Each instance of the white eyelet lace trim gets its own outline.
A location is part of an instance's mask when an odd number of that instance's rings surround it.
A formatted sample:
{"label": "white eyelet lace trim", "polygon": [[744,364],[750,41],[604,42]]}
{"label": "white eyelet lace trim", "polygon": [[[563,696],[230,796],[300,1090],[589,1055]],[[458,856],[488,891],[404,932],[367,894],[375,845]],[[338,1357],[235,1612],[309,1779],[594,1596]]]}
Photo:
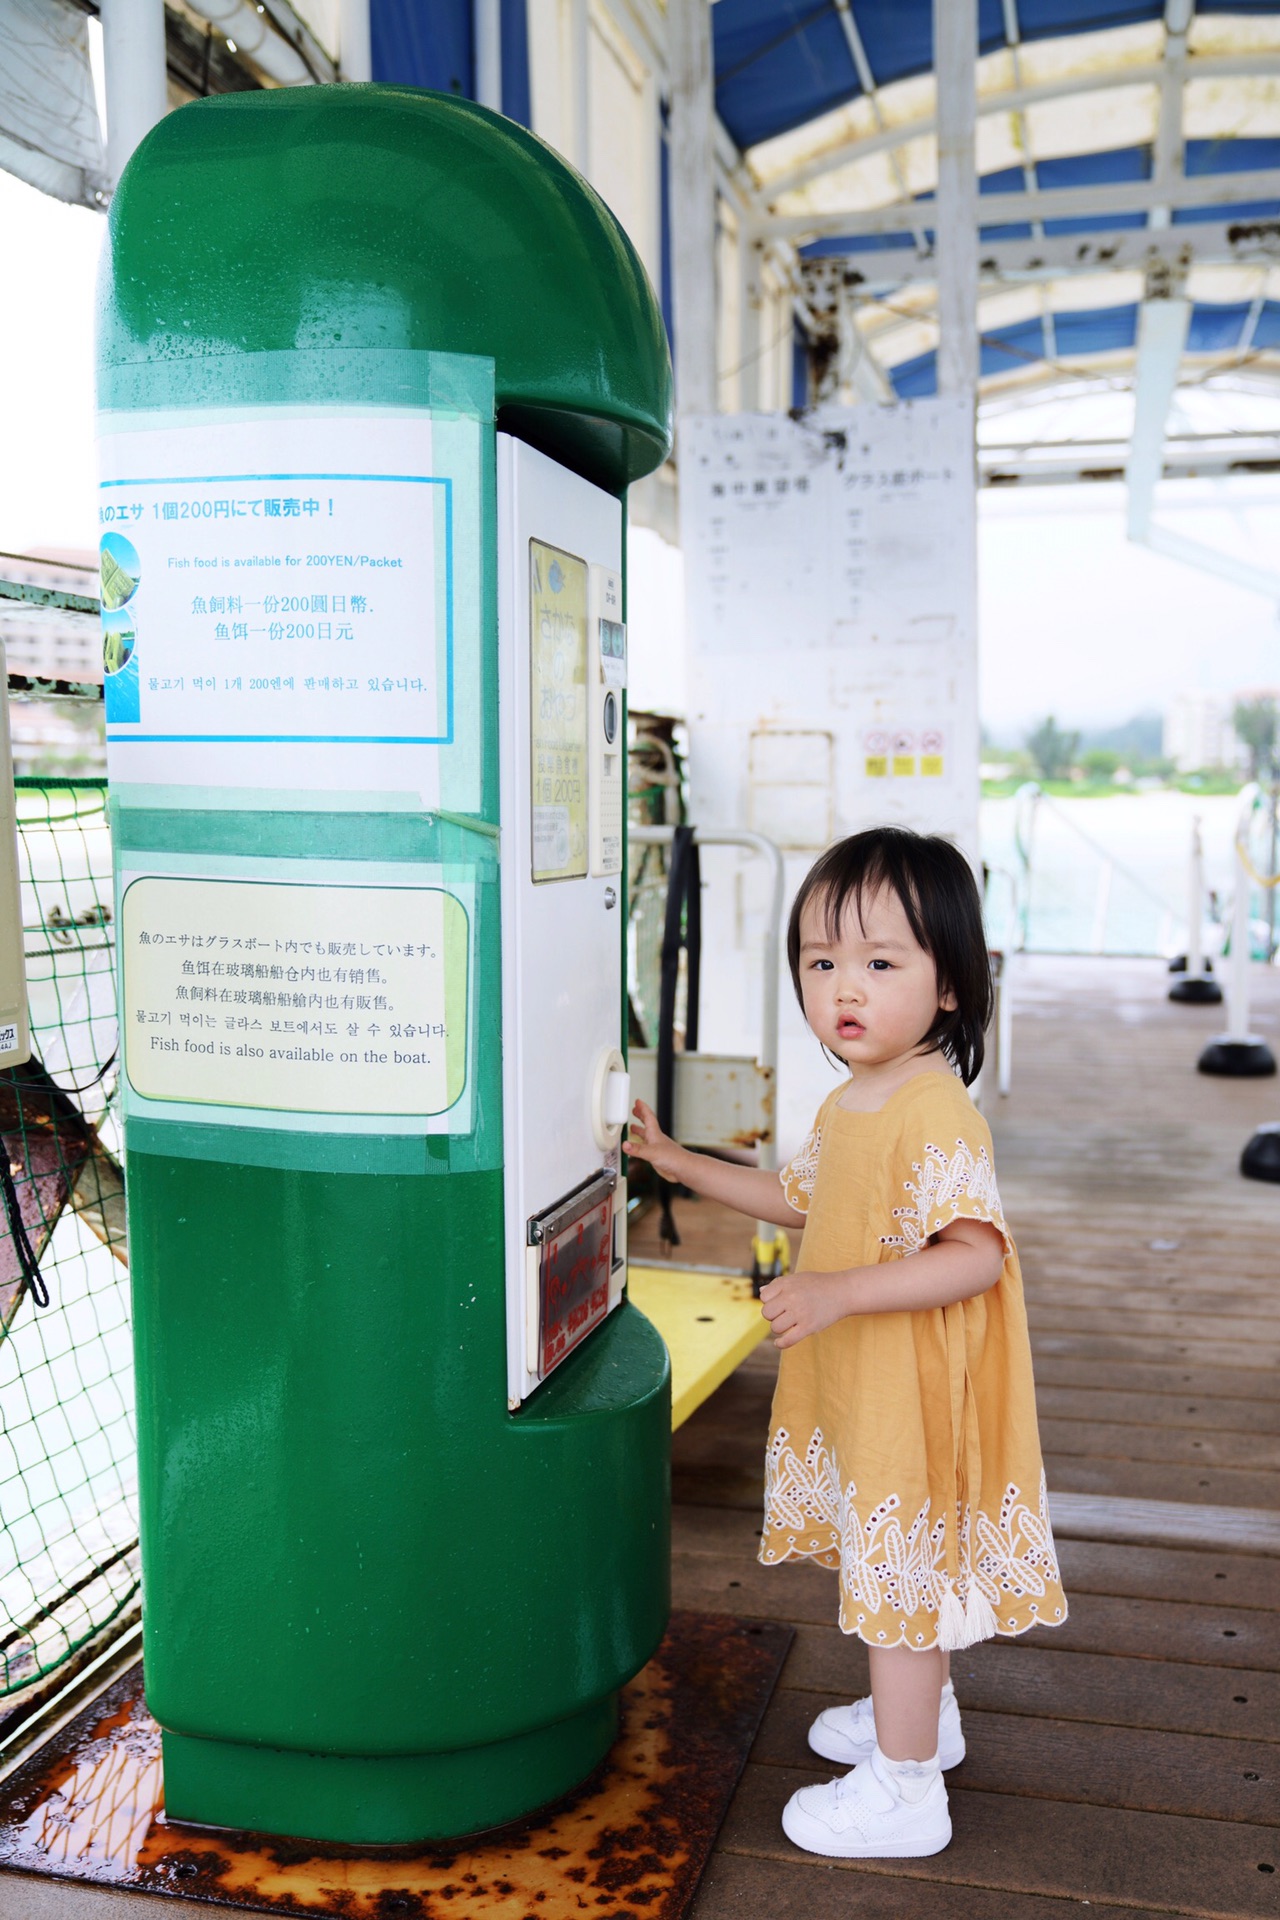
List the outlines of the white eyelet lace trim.
{"label": "white eyelet lace trim", "polygon": [[913,1205],[893,1208],[893,1218],[902,1224],[899,1235],[880,1235],[880,1244],[908,1255],[920,1251],[941,1228],[960,1217],[978,1217],[995,1226],[1009,1243],[994,1171],[986,1146],[980,1146],[976,1156],[963,1139],[957,1139],[955,1153],[949,1156],[935,1144],[926,1142],[923,1162],[912,1162],[917,1181],[904,1180],[904,1190],[912,1196]]}
{"label": "white eyelet lace trim", "polygon": [[[857,1508],[855,1483],[841,1484],[836,1461],[821,1431],[815,1430],[801,1459],[783,1428],[776,1431],[766,1457],[765,1531],[759,1558],[769,1564],[792,1558],[829,1559],[833,1548],[798,1546],[798,1537],[828,1528],[835,1534],[845,1601],[841,1617],[851,1617],[860,1636],[873,1644],[927,1644],[912,1620],[921,1611],[938,1614],[949,1585],[944,1562],[945,1517],[933,1518],[927,1501],[907,1524],[899,1516],[901,1499],[892,1493],[864,1517]],[[1037,1511],[1025,1502],[1017,1485],[1007,1485],[997,1515],[964,1507],[958,1523],[959,1565],[956,1592],[963,1605],[974,1587],[993,1608],[998,1631],[1017,1633],[1037,1624],[1056,1624],[1066,1617],[1042,1471]],[[1030,1619],[1020,1620],[1007,1609],[1030,1599]],[[779,1552],[770,1536],[781,1533],[786,1543]],[[1051,1605],[1041,1613],[1040,1604],[1052,1590]]]}
{"label": "white eyelet lace trim", "polygon": [[814,1127],[797,1153],[781,1171],[780,1177],[788,1202],[801,1211],[806,1211],[808,1207],[799,1207],[793,1196],[793,1189],[803,1194],[808,1202],[812,1200],[816,1178],[821,1138],[821,1128]]}

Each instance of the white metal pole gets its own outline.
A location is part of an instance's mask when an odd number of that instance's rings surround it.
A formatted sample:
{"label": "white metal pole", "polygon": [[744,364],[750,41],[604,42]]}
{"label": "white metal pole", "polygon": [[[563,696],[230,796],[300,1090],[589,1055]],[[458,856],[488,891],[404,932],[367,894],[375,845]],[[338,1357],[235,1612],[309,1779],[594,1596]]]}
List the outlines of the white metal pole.
{"label": "white metal pole", "polygon": [[976,394],[978,371],[978,199],[975,142],[976,116],[977,0],[933,0],[934,57],[937,104],[938,181],[936,207],[939,342],[937,361],[939,394]]}
{"label": "white metal pole", "polygon": [[716,314],[716,226],[713,124],[714,102],[710,0],[668,0],[667,15],[669,37],[671,228],[677,412],[681,414],[705,414],[717,411]]}
{"label": "white metal pole", "polygon": [[164,0],[102,0],[100,14],[103,37],[103,57],[108,139],[108,171],[114,189],[133,150],[168,111]]}
{"label": "white metal pole", "polygon": [[585,177],[590,178],[590,14],[588,0],[571,0],[572,49],[570,74],[571,86],[573,164]]}
{"label": "white metal pole", "polygon": [[1189,878],[1188,922],[1186,954],[1186,978],[1198,978],[1204,970],[1202,942],[1203,888],[1203,855],[1200,816],[1193,816]]}
{"label": "white metal pole", "polygon": [[1105,933],[1114,868],[1110,860],[1104,862],[1100,870],[1098,887],[1095,900],[1095,911],[1092,944],[1092,953],[1103,954],[1105,947]]}
{"label": "white metal pole", "polygon": [[339,0],[339,62],[342,78],[348,82],[368,82],[372,80],[370,0]]}
{"label": "white metal pole", "polygon": [[502,111],[501,0],[474,0],[473,30],[476,101],[498,113]]}
{"label": "white metal pole", "polygon": [[1237,850],[1236,884],[1231,941],[1232,946],[1229,994],[1227,1038],[1233,1041],[1245,1041],[1249,1035],[1250,898],[1249,877]]}

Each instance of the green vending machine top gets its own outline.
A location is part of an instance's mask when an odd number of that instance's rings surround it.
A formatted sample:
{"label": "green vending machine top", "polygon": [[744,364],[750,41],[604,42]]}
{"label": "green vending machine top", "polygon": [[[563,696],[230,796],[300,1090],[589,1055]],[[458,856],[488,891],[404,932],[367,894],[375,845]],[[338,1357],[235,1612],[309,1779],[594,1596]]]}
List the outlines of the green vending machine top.
{"label": "green vending machine top", "polygon": [[667,1613],[669,1379],[661,1341],[625,1298],[625,1193],[617,1146],[626,1103],[622,994],[626,656],[622,497],[669,446],[670,365],[654,294],[625,235],[592,190],[523,129],[466,102],[402,88],[340,87],[221,97],[170,114],[130,161],[112,209],[99,345],[103,610],[136,1347],[147,1699],[163,1730],[168,1817],[351,1842],[427,1840],[499,1824],[557,1796],[591,1771],[612,1738],[617,1690],[657,1645]]}

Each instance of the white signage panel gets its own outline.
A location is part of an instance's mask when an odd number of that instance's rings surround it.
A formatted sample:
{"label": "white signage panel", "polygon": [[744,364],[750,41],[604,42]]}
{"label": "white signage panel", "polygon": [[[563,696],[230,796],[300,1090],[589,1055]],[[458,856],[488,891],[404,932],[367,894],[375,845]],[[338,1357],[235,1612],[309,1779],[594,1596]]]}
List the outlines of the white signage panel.
{"label": "white signage panel", "polygon": [[162,1105],[174,1117],[223,1121],[270,1125],[282,1115],[305,1116],[345,1128],[353,1116],[419,1121],[423,1131],[470,1131],[469,1044],[472,904],[469,887],[308,884],[253,878],[193,878],[123,874],[121,883],[120,962],[124,1060],[131,1111]]}
{"label": "white signage panel", "polygon": [[[479,422],[424,410],[263,407],[232,413],[105,415],[100,440],[100,518],[106,721],[112,782],[329,791],[407,788],[425,805],[474,806],[478,756],[479,511],[482,431]],[[450,787],[442,792],[442,753],[448,753]]]}

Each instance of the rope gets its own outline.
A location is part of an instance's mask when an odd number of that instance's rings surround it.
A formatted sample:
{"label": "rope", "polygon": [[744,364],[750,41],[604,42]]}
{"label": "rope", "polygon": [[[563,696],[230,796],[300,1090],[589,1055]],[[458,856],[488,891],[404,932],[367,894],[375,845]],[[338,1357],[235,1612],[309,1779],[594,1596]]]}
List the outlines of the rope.
{"label": "rope", "polygon": [[1261,873],[1255,865],[1243,840],[1238,837],[1235,842],[1235,848],[1244,869],[1255,885],[1267,890],[1275,889],[1280,883],[1280,872],[1268,876]]}

